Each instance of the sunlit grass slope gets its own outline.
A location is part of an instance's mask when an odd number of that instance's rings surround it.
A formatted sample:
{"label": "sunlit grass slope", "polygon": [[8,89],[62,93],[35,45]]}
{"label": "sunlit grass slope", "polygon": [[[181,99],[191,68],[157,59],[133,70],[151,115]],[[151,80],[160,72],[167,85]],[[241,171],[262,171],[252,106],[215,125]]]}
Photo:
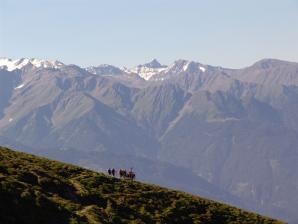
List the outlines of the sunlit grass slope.
{"label": "sunlit grass slope", "polygon": [[237,208],[192,195],[134,181],[117,179],[95,172],[75,166],[23,153],[17,152],[4,148],[0,148],[0,224],[13,223],[40,223],[44,224],[75,223],[171,223],[240,223],[278,224],[282,222],[241,210]]}

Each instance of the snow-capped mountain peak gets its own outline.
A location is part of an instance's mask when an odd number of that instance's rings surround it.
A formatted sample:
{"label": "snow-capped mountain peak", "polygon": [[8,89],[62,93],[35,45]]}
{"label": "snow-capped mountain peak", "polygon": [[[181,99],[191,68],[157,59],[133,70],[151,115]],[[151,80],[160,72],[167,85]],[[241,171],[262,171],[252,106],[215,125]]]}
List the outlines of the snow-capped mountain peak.
{"label": "snow-capped mountain peak", "polygon": [[141,66],[142,66],[150,68],[163,68],[168,66],[162,65],[156,60],[158,59],[153,59],[152,61],[143,65],[138,65]]}
{"label": "snow-capped mountain peak", "polygon": [[154,76],[164,71],[169,67],[165,65],[161,65],[156,59],[153,59],[151,62],[143,64],[144,65],[139,65],[131,69],[126,70],[127,73],[132,73],[137,74],[144,79],[147,80],[151,79]]}
{"label": "snow-capped mountain peak", "polygon": [[[160,64],[157,59],[153,59],[153,60],[147,63],[139,65],[130,69],[124,68],[119,68],[115,66],[106,64],[102,64],[97,66],[91,66],[83,69],[93,74],[109,76],[125,74],[131,74],[136,75],[146,80],[157,81],[161,81],[169,78],[173,76],[173,74],[187,73],[206,72],[206,70],[210,68],[210,66],[203,65],[197,62],[185,60],[181,59],[176,61],[170,66]],[[5,69],[8,71],[12,71],[17,69],[21,69],[28,65],[32,66],[36,68],[54,68],[58,69],[65,66],[62,62],[33,58],[23,58],[15,60],[8,58],[0,58],[0,68]]]}
{"label": "snow-capped mountain peak", "polygon": [[151,62],[141,65],[139,65],[131,69],[125,69],[124,71],[128,73],[138,74],[141,77],[146,80],[159,81],[165,80],[171,76],[171,74],[177,74],[185,72],[206,72],[207,68],[208,67],[197,62],[180,59],[176,61],[171,65],[170,66],[162,65],[155,59],[154,58]]}
{"label": "snow-capped mountain peak", "polygon": [[56,61],[51,61],[40,59],[33,58],[28,61],[34,66],[37,67],[41,67],[48,68],[46,67],[54,68],[58,68],[64,65],[62,62],[55,60]]}
{"label": "snow-capped mountain peak", "polygon": [[208,67],[197,62],[185,60],[184,59],[180,59],[178,60],[177,60],[164,71],[164,73],[172,73],[177,74],[183,72],[206,72],[207,69],[205,68]]}
{"label": "snow-capped mountain peak", "polygon": [[91,66],[84,69],[91,73],[97,75],[119,75],[123,73],[124,71],[119,68],[118,67],[106,64],[102,64],[98,66]]}
{"label": "snow-capped mountain peak", "polygon": [[56,60],[55,61],[51,61],[42,59],[30,58],[32,59],[24,58],[13,60],[9,58],[0,58],[0,67],[5,69],[9,71],[12,71],[16,69],[21,69],[25,66],[30,64],[35,67],[40,68],[38,67],[49,68],[58,68],[64,65],[63,63]]}

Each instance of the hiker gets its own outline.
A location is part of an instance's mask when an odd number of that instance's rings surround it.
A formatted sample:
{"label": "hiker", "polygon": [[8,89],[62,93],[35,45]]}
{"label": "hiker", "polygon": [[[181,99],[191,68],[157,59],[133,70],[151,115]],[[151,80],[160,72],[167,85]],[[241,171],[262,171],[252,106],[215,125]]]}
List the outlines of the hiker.
{"label": "hiker", "polygon": [[128,178],[132,180],[136,179],[135,178],[135,173],[131,171],[129,171],[127,175],[127,179]]}
{"label": "hiker", "polygon": [[120,178],[126,178],[127,177],[127,173],[125,169],[121,169],[120,168],[119,173]]}
{"label": "hiker", "polygon": [[132,167],[128,173],[127,177],[132,180],[136,179],[135,178],[135,174],[132,170]]}
{"label": "hiker", "polygon": [[110,176],[112,172],[110,168],[108,169],[108,173]]}
{"label": "hiker", "polygon": [[124,170],[120,169],[119,172],[119,176],[120,178],[124,177]]}
{"label": "hiker", "polygon": [[115,169],[113,168],[111,172],[113,177],[115,176]]}
{"label": "hiker", "polygon": [[135,173],[133,172],[131,172],[130,177],[133,181],[135,178]]}
{"label": "hiker", "polygon": [[134,180],[136,176],[134,172],[132,172],[131,177],[132,180]]}

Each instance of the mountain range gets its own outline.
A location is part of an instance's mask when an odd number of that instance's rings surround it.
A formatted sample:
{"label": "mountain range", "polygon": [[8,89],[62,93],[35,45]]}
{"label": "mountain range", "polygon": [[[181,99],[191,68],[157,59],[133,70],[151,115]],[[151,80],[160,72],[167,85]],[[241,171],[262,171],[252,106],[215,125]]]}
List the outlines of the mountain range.
{"label": "mountain range", "polygon": [[201,195],[294,223],[298,220],[296,209],[298,205],[298,137],[298,63],[271,59],[264,59],[242,69],[232,69],[208,65],[186,60],[178,60],[168,66],[160,64],[157,60],[129,69],[116,67],[111,65],[102,65],[85,68],[75,65],[66,65],[61,62],[35,59],[21,59],[15,60],[0,58],[0,144],[87,167],[96,170],[104,170],[110,167],[133,167],[137,173],[137,177],[141,180]]}

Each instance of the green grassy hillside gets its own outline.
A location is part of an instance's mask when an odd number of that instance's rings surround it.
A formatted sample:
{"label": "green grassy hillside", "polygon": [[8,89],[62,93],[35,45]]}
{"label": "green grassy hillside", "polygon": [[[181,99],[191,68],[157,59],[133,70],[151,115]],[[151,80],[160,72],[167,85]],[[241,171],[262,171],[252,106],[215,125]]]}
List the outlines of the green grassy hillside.
{"label": "green grassy hillside", "polygon": [[242,223],[260,223],[283,223],[281,222],[223,204],[188,194],[159,187],[128,180],[121,180],[75,166],[46,159],[23,153],[17,152],[4,148],[0,148],[0,224],[13,223],[42,223],[56,224],[63,223],[162,223]]}

